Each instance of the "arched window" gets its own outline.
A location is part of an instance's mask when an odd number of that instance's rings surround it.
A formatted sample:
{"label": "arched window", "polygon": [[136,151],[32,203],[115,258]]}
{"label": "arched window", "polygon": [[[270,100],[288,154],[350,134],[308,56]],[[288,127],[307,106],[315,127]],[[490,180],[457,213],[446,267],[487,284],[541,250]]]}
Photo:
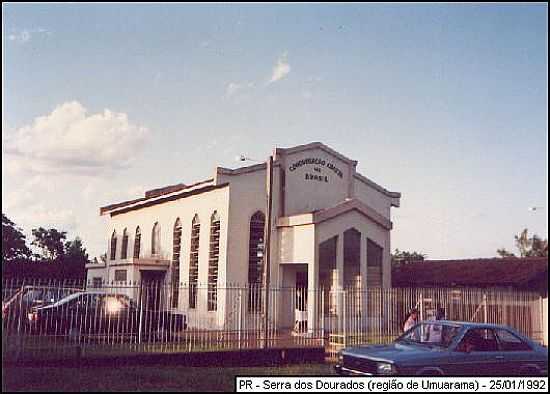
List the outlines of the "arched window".
{"label": "arched window", "polygon": [[111,237],[110,254],[110,259],[115,261],[116,257],[117,239],[116,230],[114,230]]}
{"label": "arched window", "polygon": [[192,225],[190,245],[189,272],[189,308],[193,310],[196,306],[197,296],[198,272],[199,252],[200,223],[197,213],[192,220]]}
{"label": "arched window", "polygon": [[127,259],[128,251],[128,235],[126,227],[123,232],[122,242],[121,249],[121,259]]}
{"label": "arched window", "polygon": [[181,222],[178,217],[174,225],[173,236],[173,246],[172,269],[172,307],[177,309],[178,305],[179,293],[180,271],[180,261],[181,241],[182,229]]}
{"label": "arched window", "polygon": [[160,226],[158,222],[155,222],[155,223],[152,229],[151,248],[151,254],[154,255],[158,255],[160,252]]}
{"label": "arched window", "polygon": [[220,220],[217,211],[214,211],[211,217],[210,230],[209,255],[208,282],[208,310],[213,311],[217,310],[217,293],[218,271],[219,254],[220,232]]}
{"label": "arched window", "polygon": [[250,223],[249,236],[249,256],[248,279],[249,285],[250,287],[248,307],[249,311],[260,311],[262,303],[261,300],[261,288],[264,263],[264,246],[265,216],[262,212],[258,211],[251,217]]}
{"label": "arched window", "polygon": [[140,255],[141,237],[141,233],[139,225],[136,229],[134,243],[134,251],[133,255],[134,259],[139,259]]}

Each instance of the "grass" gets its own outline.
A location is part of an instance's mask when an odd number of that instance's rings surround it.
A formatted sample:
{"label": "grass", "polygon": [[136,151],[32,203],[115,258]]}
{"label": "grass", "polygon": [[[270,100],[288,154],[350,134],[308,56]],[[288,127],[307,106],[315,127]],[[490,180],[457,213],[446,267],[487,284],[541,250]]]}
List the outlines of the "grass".
{"label": "grass", "polygon": [[298,376],[317,375],[333,375],[331,366],[327,364],[302,364],[296,365],[272,367],[228,368],[196,367],[170,366],[132,367],[113,368],[109,367],[87,368],[4,368],[2,373],[3,391],[234,391],[234,378],[238,375],[294,375]]}

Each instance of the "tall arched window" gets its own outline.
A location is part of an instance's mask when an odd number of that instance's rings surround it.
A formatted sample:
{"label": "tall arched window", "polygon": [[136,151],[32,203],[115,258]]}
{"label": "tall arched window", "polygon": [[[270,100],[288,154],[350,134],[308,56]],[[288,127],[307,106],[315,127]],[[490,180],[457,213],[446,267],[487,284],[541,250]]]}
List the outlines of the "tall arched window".
{"label": "tall arched window", "polygon": [[181,222],[178,217],[174,225],[173,236],[173,247],[172,270],[172,307],[177,309],[178,305],[179,293],[180,271],[180,261],[181,241],[182,229]]}
{"label": "tall arched window", "polygon": [[114,230],[111,237],[110,254],[110,259],[115,261],[116,257],[117,239],[116,230]]}
{"label": "tall arched window", "polygon": [[260,311],[262,303],[261,300],[261,288],[264,263],[264,245],[265,216],[261,211],[257,211],[251,218],[250,222],[249,237],[249,256],[248,279],[250,289],[248,307],[249,311]]}
{"label": "tall arched window", "polygon": [[198,273],[199,251],[200,223],[198,215],[196,214],[193,219],[192,224],[190,247],[189,270],[189,308],[192,309],[196,308],[197,295]]}
{"label": "tall arched window", "polygon": [[210,230],[209,255],[208,282],[208,310],[213,311],[217,310],[217,293],[218,271],[219,254],[220,232],[220,220],[217,211],[214,211],[211,217]]}
{"label": "tall arched window", "polygon": [[122,242],[121,249],[121,259],[127,259],[128,251],[128,235],[126,227],[123,232]]}
{"label": "tall arched window", "polygon": [[134,259],[139,259],[140,255],[141,237],[141,233],[139,225],[136,229],[134,243],[134,251],[133,255]]}
{"label": "tall arched window", "polygon": [[151,254],[154,255],[158,255],[160,252],[160,226],[158,222],[155,222],[155,223],[152,229],[151,248]]}

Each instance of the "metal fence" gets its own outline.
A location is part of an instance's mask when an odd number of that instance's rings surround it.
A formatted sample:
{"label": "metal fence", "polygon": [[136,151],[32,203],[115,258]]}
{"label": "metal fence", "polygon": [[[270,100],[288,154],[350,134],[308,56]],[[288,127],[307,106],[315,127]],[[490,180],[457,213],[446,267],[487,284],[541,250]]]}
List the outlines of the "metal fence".
{"label": "metal fence", "polygon": [[418,308],[421,320],[431,319],[437,308],[444,308],[447,319],[506,324],[537,340],[542,340],[542,298],[536,293],[494,289],[399,288],[341,289],[270,288],[266,314],[265,289],[254,286],[229,285],[225,286],[173,285],[161,282],[124,283],[120,282],[104,283],[3,281],[3,357],[58,357],[62,355],[122,355],[143,352],[182,352],[215,351],[271,347],[278,348],[324,346],[329,355],[334,355],[340,348],[354,344],[390,342],[402,333],[405,319],[412,308]]}

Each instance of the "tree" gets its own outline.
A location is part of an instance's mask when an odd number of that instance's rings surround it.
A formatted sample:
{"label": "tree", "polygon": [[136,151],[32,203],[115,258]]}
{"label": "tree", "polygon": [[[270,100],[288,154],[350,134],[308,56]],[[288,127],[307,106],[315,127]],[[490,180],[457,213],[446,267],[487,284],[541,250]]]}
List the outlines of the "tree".
{"label": "tree", "polygon": [[31,252],[26,243],[26,238],[21,229],[20,229],[2,212],[2,256],[3,262],[11,262],[25,260],[30,258]]}
{"label": "tree", "polygon": [[[514,236],[516,246],[520,253],[520,257],[548,257],[548,240],[546,239],[544,240],[535,234],[531,237],[528,236],[528,229],[524,229],[520,234]],[[510,252],[503,248],[497,250],[497,254],[501,257],[516,257],[515,254]]]}
{"label": "tree", "polygon": [[61,259],[62,264],[61,265],[63,271],[70,275],[80,274],[81,277],[86,277],[86,272],[85,265],[90,262],[89,257],[86,251],[80,238],[76,237],[73,241],[67,241],[65,244],[65,249],[64,254]]}
{"label": "tree", "polygon": [[427,255],[415,251],[411,252],[405,251],[401,251],[396,248],[394,253],[392,253],[392,264],[396,265],[405,264],[415,261],[423,261],[426,259]]}
{"label": "tree", "polygon": [[67,241],[65,244],[65,253],[63,257],[65,260],[72,263],[77,262],[82,262],[87,263],[90,261],[85,249],[80,238],[76,237],[73,241]]}
{"label": "tree", "polygon": [[503,248],[501,248],[497,250],[497,254],[501,257],[516,257],[515,254],[510,252]]}
{"label": "tree", "polygon": [[41,251],[40,257],[45,260],[56,261],[64,255],[64,242],[66,239],[66,232],[62,231],[60,232],[54,228],[46,229],[40,227],[37,229],[33,229],[32,232],[34,239],[31,244],[38,247]]}

